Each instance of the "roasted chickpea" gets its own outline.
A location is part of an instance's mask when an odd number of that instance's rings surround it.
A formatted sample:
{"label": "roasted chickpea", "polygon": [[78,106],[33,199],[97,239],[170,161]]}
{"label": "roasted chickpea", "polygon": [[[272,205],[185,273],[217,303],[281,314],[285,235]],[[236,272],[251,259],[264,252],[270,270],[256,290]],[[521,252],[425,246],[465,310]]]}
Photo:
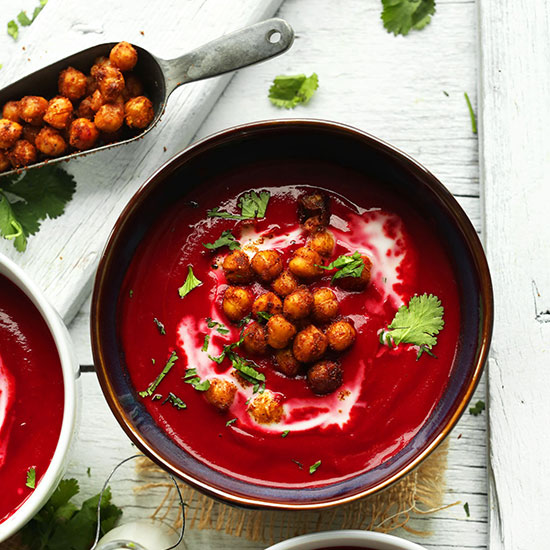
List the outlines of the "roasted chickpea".
{"label": "roasted chickpea", "polygon": [[6,119],[2,118],[0,121],[0,149],[7,149],[13,146],[20,137],[23,129],[19,123]]}
{"label": "roasted chickpea", "polygon": [[143,86],[139,78],[131,73],[125,76],[125,89],[123,90],[123,94],[125,101],[129,100],[131,98],[143,95]]}
{"label": "roasted chickpea", "polygon": [[122,92],[125,86],[124,78],[120,70],[116,67],[109,64],[103,64],[97,71],[95,75],[99,90],[106,101],[114,101]]}
{"label": "roasted chickpea", "polygon": [[227,380],[219,378],[210,379],[210,387],[204,392],[204,396],[207,402],[211,404],[221,412],[227,411],[233,402],[237,388],[235,384]]}
{"label": "roasted chickpea", "polygon": [[138,56],[137,52],[133,46],[127,42],[123,41],[114,46],[110,52],[109,59],[113,65],[117,67],[122,71],[128,71],[133,69],[137,62]]}
{"label": "roasted chickpea", "polygon": [[326,335],[330,348],[339,352],[343,351],[352,345],[356,338],[356,331],[353,325],[349,321],[341,320],[331,324],[326,331]]}
{"label": "roasted chickpea", "polygon": [[90,74],[92,78],[96,79],[99,69],[106,65],[111,67],[112,63],[107,57],[103,56],[99,56],[101,57],[96,58],[90,70]]}
{"label": "roasted chickpea", "polygon": [[266,325],[267,333],[267,341],[270,346],[276,349],[282,349],[287,347],[296,333],[296,329],[294,325],[286,319],[283,315],[277,314],[270,318]]}
{"label": "roasted chickpea", "polygon": [[268,389],[254,398],[249,405],[247,411],[258,424],[271,424],[280,422],[284,413],[284,409],[281,403],[281,397],[279,394],[275,394]]}
{"label": "roasted chickpea", "polygon": [[292,378],[296,376],[300,371],[301,365],[294,356],[291,348],[284,348],[286,349],[277,350],[275,353],[276,366],[277,370],[286,376]]}
{"label": "roasted chickpea", "polygon": [[45,98],[38,96],[24,96],[19,102],[19,113],[21,118],[26,122],[34,126],[41,126],[43,123],[43,119],[48,106],[48,102]]}
{"label": "roasted chickpea", "polygon": [[358,277],[353,277],[349,276],[340,278],[335,280],[335,284],[342,288],[346,290],[353,291],[361,291],[365,289],[368,285],[370,281],[371,272],[372,264],[371,260],[366,256],[362,255],[364,267],[360,276]]}
{"label": "roasted chickpea", "polygon": [[86,96],[91,96],[97,89],[97,83],[96,79],[92,76],[87,76],[86,79]]}
{"label": "roasted chickpea", "polygon": [[257,316],[261,312],[265,312],[272,315],[281,313],[283,309],[283,305],[280,299],[272,292],[266,292],[258,297],[254,302],[252,309],[253,314]]}
{"label": "roasted chickpea", "polygon": [[7,152],[5,151],[0,150],[0,172],[2,172],[8,170],[11,166],[10,160],[9,160]]}
{"label": "roasted chickpea", "polygon": [[36,147],[40,152],[47,156],[54,157],[61,155],[66,151],[67,147],[66,141],[58,131],[52,128],[44,127],[38,134],[35,141]]}
{"label": "roasted chickpea", "polygon": [[94,123],[86,118],[78,118],[71,123],[69,134],[70,145],[80,150],[84,150],[93,147],[99,137],[99,133]]}
{"label": "roasted chickpea", "polygon": [[106,102],[105,98],[102,95],[99,89],[96,89],[92,95],[90,99],[90,106],[92,110],[94,113],[98,111],[102,105],[104,105]]}
{"label": "roasted chickpea", "polygon": [[94,122],[97,128],[102,132],[113,133],[120,129],[124,121],[124,110],[123,105],[108,103],[101,106],[95,115]]}
{"label": "roasted chickpea", "polygon": [[65,97],[54,97],[48,104],[47,110],[44,115],[44,121],[50,125],[57,129],[63,129],[69,126],[72,116],[73,106],[70,100]]}
{"label": "roasted chickpea", "polygon": [[327,348],[327,337],[318,328],[313,325],[310,325],[298,333],[293,343],[293,353],[296,359],[301,362],[307,363],[316,361],[322,357]]}
{"label": "roasted chickpea", "polygon": [[316,232],[324,230],[326,228],[326,224],[320,216],[312,216],[306,220],[303,224],[303,228],[305,232],[311,235],[315,234]]}
{"label": "roasted chickpea", "polygon": [[147,97],[143,96],[138,96],[130,99],[125,105],[125,114],[126,122],[129,127],[142,129],[150,124],[154,117],[153,105]]}
{"label": "roasted chickpea", "polygon": [[14,122],[20,122],[19,101],[8,101],[4,106],[2,112],[2,118],[10,120]]}
{"label": "roasted chickpea", "polygon": [[296,249],[293,255],[289,262],[289,270],[296,276],[303,279],[314,279],[322,274],[322,269],[317,266],[322,265],[322,259],[319,253],[307,246]]}
{"label": "roasted chickpea", "polygon": [[232,284],[246,284],[252,281],[254,275],[250,263],[248,256],[240,250],[235,250],[226,256],[223,263],[223,268],[225,276],[228,282]]}
{"label": "roasted chickpea", "polygon": [[25,140],[18,140],[8,154],[11,164],[15,168],[26,166],[35,162],[36,160],[37,154],[35,146]]}
{"label": "roasted chickpea", "polygon": [[229,286],[226,290],[224,294],[222,305],[223,310],[227,317],[232,321],[238,321],[242,319],[251,312],[253,301],[253,296],[250,290],[240,287]]}
{"label": "roasted chickpea", "polygon": [[267,335],[265,327],[256,322],[251,322],[245,329],[242,336],[244,337],[242,345],[246,352],[253,355],[262,355],[266,353],[267,349]]}
{"label": "roasted chickpea", "polygon": [[42,131],[40,127],[33,126],[25,124],[23,127],[22,135],[22,139],[24,139],[28,141],[34,145],[36,145],[36,138],[40,131]]}
{"label": "roasted chickpea", "polygon": [[285,270],[272,282],[273,289],[277,294],[284,297],[288,295],[294,291],[298,286],[298,282],[295,276],[289,270]]}
{"label": "roasted chickpea", "polygon": [[330,231],[326,230],[322,230],[314,233],[311,238],[309,245],[312,249],[316,251],[322,256],[328,257],[332,255],[335,245],[335,240],[333,235]]}
{"label": "roasted chickpea", "polygon": [[72,67],[69,67],[60,73],[58,83],[58,89],[60,95],[68,98],[69,100],[74,101],[86,95],[87,89],[87,80],[85,75],[80,71]]}
{"label": "roasted chickpea", "polygon": [[271,281],[280,275],[283,269],[283,266],[280,254],[274,250],[263,250],[256,253],[252,259],[251,264],[253,270],[260,279],[265,282]]}
{"label": "roasted chickpea", "polygon": [[302,223],[309,218],[314,217],[319,217],[323,225],[327,226],[330,217],[329,204],[329,200],[327,196],[319,192],[315,192],[303,196],[298,199],[298,208],[299,218]]}
{"label": "roasted chickpea", "polygon": [[341,386],[343,382],[343,372],[338,363],[331,361],[322,361],[315,364],[308,370],[307,377],[308,384],[311,390],[316,394],[321,395],[325,395],[333,392]]}
{"label": "roasted chickpea", "polygon": [[306,286],[301,286],[289,295],[285,297],[283,308],[284,315],[291,320],[297,320],[302,319],[310,315],[313,305],[313,296]]}
{"label": "roasted chickpea", "polygon": [[92,96],[86,96],[80,103],[76,111],[76,116],[79,118],[85,118],[90,120],[94,120],[95,112],[92,106]]}
{"label": "roasted chickpea", "polygon": [[339,310],[339,306],[337,298],[334,292],[328,288],[322,288],[314,290],[313,294],[313,317],[318,321],[323,323],[329,321],[337,315]]}

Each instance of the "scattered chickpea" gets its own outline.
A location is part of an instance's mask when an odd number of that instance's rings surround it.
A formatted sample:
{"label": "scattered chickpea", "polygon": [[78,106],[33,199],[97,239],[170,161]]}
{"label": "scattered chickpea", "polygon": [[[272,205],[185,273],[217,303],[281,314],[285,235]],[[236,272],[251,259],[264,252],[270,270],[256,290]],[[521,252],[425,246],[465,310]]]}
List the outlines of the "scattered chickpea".
{"label": "scattered chickpea", "polygon": [[14,168],[24,167],[35,162],[37,154],[35,146],[26,140],[18,140],[8,154],[11,163]]}
{"label": "scattered chickpea", "polygon": [[48,102],[45,98],[38,96],[24,96],[19,102],[19,113],[22,120],[34,126],[41,126],[48,106]]}
{"label": "scattered chickpea", "polygon": [[4,106],[2,112],[2,118],[10,120],[14,122],[20,122],[19,101],[8,101]]}
{"label": "scattered chickpea", "polygon": [[225,276],[228,282],[232,284],[246,284],[252,281],[253,277],[253,273],[248,256],[240,250],[235,250],[226,256],[223,263],[223,268]]}
{"label": "scattered chickpea", "polygon": [[284,409],[279,396],[268,390],[256,396],[251,402],[248,407],[248,412],[258,424],[271,424],[280,422],[284,414]]}
{"label": "scattered chickpea", "polygon": [[110,133],[118,131],[124,123],[124,109],[122,105],[108,103],[101,106],[95,115],[94,120],[95,125],[100,131]]}
{"label": "scattered chickpea", "polygon": [[210,379],[210,386],[204,393],[205,400],[221,412],[226,412],[232,404],[237,390],[236,385],[227,380],[219,378]]}
{"label": "scattered chickpea", "polygon": [[315,394],[321,395],[325,395],[333,392],[341,386],[343,382],[343,372],[338,363],[331,361],[322,361],[315,364],[308,370],[307,377],[307,381],[310,388]]}
{"label": "scattered chickpea", "polygon": [[113,65],[122,71],[129,71],[133,69],[137,62],[138,56],[137,52],[133,46],[127,42],[123,41],[114,46],[110,52],[109,59]]}
{"label": "scattered chickpea", "polygon": [[149,125],[152,121],[154,117],[154,112],[152,103],[146,96],[138,96],[128,100],[125,105],[125,116],[127,125],[132,128],[142,129]]}
{"label": "scattered chickpea", "polygon": [[289,295],[285,297],[283,308],[284,315],[289,319],[294,321],[305,318],[310,315],[313,305],[313,297],[307,286],[301,286]]}
{"label": "scattered chickpea", "polygon": [[284,297],[288,295],[294,291],[298,286],[298,282],[295,276],[287,269],[282,272],[272,283],[273,290],[279,295]]}
{"label": "scattered chickpea", "polygon": [[277,370],[286,376],[292,378],[298,375],[301,369],[301,364],[294,356],[291,348],[286,348],[275,351],[275,356],[276,366]]}
{"label": "scattered chickpea", "polygon": [[263,250],[256,253],[252,259],[251,264],[252,268],[255,273],[262,281],[267,282],[272,281],[281,274],[283,267],[281,256],[276,250]]}
{"label": "scattered chickpea", "polygon": [[312,249],[316,251],[322,256],[328,257],[331,256],[334,251],[335,244],[335,240],[333,235],[330,231],[326,230],[322,230],[320,231],[316,231],[312,236],[309,245]]}
{"label": "scattered chickpea", "polygon": [[226,290],[224,294],[222,305],[223,310],[227,317],[232,321],[238,321],[242,319],[251,312],[253,301],[253,294],[247,289],[240,287],[229,286]]}
{"label": "scattered chickpea", "polygon": [[43,127],[36,137],[35,145],[38,150],[45,155],[51,157],[55,157],[64,153],[67,148],[67,144],[65,140],[57,130],[47,127]]}
{"label": "scattered chickpea", "polygon": [[293,354],[297,360],[304,363],[308,363],[316,361],[322,357],[327,348],[327,339],[323,332],[313,325],[310,325],[298,333],[295,338],[293,344]]}
{"label": "scattered chickpea", "polygon": [[298,199],[298,211],[300,219],[303,222],[310,217],[317,216],[322,220],[323,225],[328,225],[329,218],[330,218],[329,203],[328,197],[324,194],[319,192],[314,192],[303,196]]}
{"label": "scattered chickpea", "polygon": [[245,351],[253,355],[262,355],[266,353],[268,345],[267,342],[267,335],[266,330],[263,326],[256,322],[251,322],[245,329],[242,336],[244,337],[242,345]]}
{"label": "scattered chickpea", "polygon": [[97,71],[95,76],[99,90],[106,101],[114,101],[122,92],[125,85],[124,78],[120,70],[116,67],[110,64],[103,64]]}
{"label": "scattered chickpea", "polygon": [[289,344],[296,333],[296,327],[282,315],[278,314],[270,318],[266,325],[267,333],[267,341],[270,346],[276,349],[286,348]]}
{"label": "scattered chickpea", "polygon": [[125,76],[125,88],[123,92],[124,99],[127,101],[131,98],[143,95],[143,86],[139,78],[131,73]]}
{"label": "scattered chickpea", "polygon": [[0,172],[4,171],[9,169],[11,165],[7,152],[5,151],[0,150]]}
{"label": "scattered chickpea", "polygon": [[4,119],[0,119],[0,149],[8,149],[14,145],[16,141],[20,138],[23,128],[19,123],[3,118]]}
{"label": "scattered chickpea", "polygon": [[343,351],[352,345],[356,338],[356,331],[353,325],[349,321],[341,320],[331,324],[326,331],[326,335],[330,348],[339,352]]}
{"label": "scattered chickpea", "polygon": [[349,276],[340,278],[335,280],[335,284],[342,288],[346,290],[353,291],[361,291],[365,289],[368,285],[370,281],[372,262],[367,256],[362,255],[364,267],[360,276],[361,277],[353,277]]}
{"label": "scattered chickpea", "polygon": [[317,266],[322,265],[322,258],[318,252],[307,246],[296,249],[289,263],[289,268],[292,273],[299,278],[304,279],[313,279],[321,275],[323,270]]}
{"label": "scattered chickpea", "polygon": [[36,145],[36,138],[41,130],[41,128],[39,127],[33,126],[26,124],[24,126],[23,124],[22,138],[28,141],[34,145]]}
{"label": "scattered chickpea", "polygon": [[253,314],[257,316],[259,312],[264,312],[273,315],[281,313],[283,310],[283,305],[280,299],[272,292],[266,292],[258,297],[254,302],[252,309]]}
{"label": "scattered chickpea", "polygon": [[313,306],[312,310],[313,316],[316,320],[323,323],[329,321],[337,315],[339,310],[339,306],[337,298],[334,292],[329,288],[318,288],[313,293]]}
{"label": "scattered chickpea", "polygon": [[60,95],[68,98],[69,100],[74,101],[79,99],[85,95],[87,91],[87,80],[85,75],[80,71],[71,67],[69,67],[60,73],[58,83],[58,90]]}
{"label": "scattered chickpea", "polygon": [[95,112],[92,106],[93,101],[91,96],[86,96],[80,103],[76,111],[76,116],[79,118],[86,118],[90,120],[94,120]]}
{"label": "scattered chickpea", "polygon": [[44,115],[44,121],[55,128],[60,130],[68,127],[72,118],[73,106],[70,100],[65,97],[59,97],[52,98],[48,104],[48,106]]}
{"label": "scattered chickpea", "polygon": [[94,123],[86,118],[78,118],[72,122],[69,132],[69,139],[70,145],[78,149],[83,150],[88,149],[94,146],[99,136],[99,133]]}

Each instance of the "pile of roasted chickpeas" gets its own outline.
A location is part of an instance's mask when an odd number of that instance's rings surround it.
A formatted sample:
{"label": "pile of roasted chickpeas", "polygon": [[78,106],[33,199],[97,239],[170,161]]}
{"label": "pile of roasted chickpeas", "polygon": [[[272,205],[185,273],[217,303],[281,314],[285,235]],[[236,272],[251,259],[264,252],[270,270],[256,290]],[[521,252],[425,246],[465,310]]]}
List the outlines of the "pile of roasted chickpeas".
{"label": "pile of roasted chickpeas", "polygon": [[[327,273],[318,266],[326,264],[334,251],[335,238],[327,228],[330,217],[328,198],[320,193],[311,193],[299,199],[299,211],[302,227],[309,235],[307,244],[295,251],[285,268],[279,251],[273,250],[261,250],[250,259],[244,251],[236,250],[227,255],[223,262],[224,274],[229,285],[223,295],[222,309],[230,321],[239,322],[251,313],[257,319],[250,322],[244,329],[242,347],[249,355],[262,356],[273,354],[275,368],[284,375],[292,378],[305,374],[310,389],[317,395],[325,395],[334,392],[343,384],[343,370],[336,356],[351,347],[356,338],[356,331],[351,321],[340,316],[336,293],[330,287],[318,287],[313,289],[309,286]],[[278,422],[282,414],[282,407],[268,390],[250,402],[249,413],[260,423]],[[228,380],[218,380],[206,394],[206,399],[221,410],[226,410],[231,405],[236,389]],[[360,277],[343,277],[334,281],[342,289],[353,291],[363,291],[369,284],[372,263],[368,257],[362,256],[364,267]],[[256,280],[264,285],[270,285],[272,290],[255,296],[248,285]],[[270,318],[264,323],[261,318]]]}
{"label": "pile of roasted chickpeas", "polygon": [[13,168],[21,168],[44,159],[60,156],[70,150],[85,150],[96,146],[99,142],[110,143],[120,139],[120,132],[124,123],[132,129],[142,129],[148,126],[154,118],[153,104],[143,93],[143,86],[139,79],[131,72],[138,60],[137,50],[128,42],[120,42],[112,48],[108,57],[98,57],[91,68],[89,77],[75,68],[69,67],[60,73],[58,83],[58,95],[49,100],[39,96],[26,96],[19,100],[8,101],[3,107],[0,122],[0,172]]}

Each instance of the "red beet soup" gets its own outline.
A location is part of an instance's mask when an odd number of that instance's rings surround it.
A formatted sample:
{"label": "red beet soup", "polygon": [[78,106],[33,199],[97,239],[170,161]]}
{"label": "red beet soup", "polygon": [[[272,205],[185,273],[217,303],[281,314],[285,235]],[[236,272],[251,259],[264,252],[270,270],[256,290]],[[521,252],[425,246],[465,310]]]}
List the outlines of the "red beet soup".
{"label": "red beet soup", "polygon": [[[261,485],[288,488],[320,486],[343,480],[381,465],[405,447],[425,423],[447,387],[458,340],[460,320],[459,297],[451,263],[432,224],[382,185],[352,170],[332,164],[293,162],[261,164],[208,181],[166,212],[140,244],[124,280],[118,303],[119,333],[130,378],[148,412],[177,445],[219,472]],[[330,281],[337,270],[324,270],[315,280],[300,280],[310,293],[321,288],[331,288],[338,302],[338,314],[333,319],[317,322],[309,317],[294,322],[297,332],[312,324],[322,333],[327,333],[332,321],[345,320],[355,328],[356,340],[343,351],[328,348],[322,359],[339,365],[337,388],[325,395],[313,390],[307,374],[313,362],[302,364],[294,378],[280,372],[271,347],[264,355],[249,354],[243,345],[230,346],[239,341],[243,328],[228,318],[222,302],[229,285],[222,265],[230,247],[238,247],[251,258],[261,250],[277,250],[285,270],[297,249],[309,245],[312,238],[298,212],[299,199],[320,192],[328,201],[330,212],[327,229],[335,239],[334,250],[321,259],[325,267],[338,258],[356,253],[372,261],[369,285],[360,291],[345,289]],[[413,296],[436,295],[444,309],[444,324],[430,353],[419,353],[419,346],[403,343],[396,346],[381,343],[381,336],[402,305],[406,307]],[[226,215],[246,215],[246,203],[253,197],[268,198],[265,214],[253,219],[235,219]],[[251,283],[239,286],[255,298],[275,288],[256,276]],[[269,314],[255,321],[263,328],[272,321]],[[221,404],[211,395],[214,385],[221,389]],[[214,249],[221,236],[226,244]]]}
{"label": "red beet soup", "polygon": [[36,488],[46,471],[55,452],[62,425],[64,394],[62,367],[54,340],[46,323],[33,303],[18,287],[4,276],[0,275],[0,498],[0,523],[14,513],[33,492],[33,484]]}

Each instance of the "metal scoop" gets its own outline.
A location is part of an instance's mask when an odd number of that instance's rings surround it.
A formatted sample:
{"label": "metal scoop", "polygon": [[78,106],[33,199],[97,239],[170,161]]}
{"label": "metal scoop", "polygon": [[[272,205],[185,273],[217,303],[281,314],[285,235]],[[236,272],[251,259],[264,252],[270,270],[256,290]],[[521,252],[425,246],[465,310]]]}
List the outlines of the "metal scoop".
{"label": "metal scoop", "polygon": [[[128,143],[142,137],[155,126],[163,114],[169,95],[180,85],[233,71],[279,55],[289,49],[294,39],[294,32],[288,23],[282,19],[272,18],[236,31],[208,43],[180,57],[169,60],[160,59],[141,47],[134,46],[138,53],[138,62],[133,71],[143,83],[145,95],[153,102],[155,117],[148,127],[137,132],[127,129],[129,135],[123,135],[121,140],[90,149],[52,158],[20,168],[0,173],[0,176],[16,173],[20,171],[74,158]],[[11,100],[18,100],[27,95],[39,95],[49,99],[58,94],[57,85],[59,73],[70,66],[87,74],[98,56],[107,56],[116,42],[102,44],[89,48],[59,61],[31,74],[0,90],[0,105]]]}

